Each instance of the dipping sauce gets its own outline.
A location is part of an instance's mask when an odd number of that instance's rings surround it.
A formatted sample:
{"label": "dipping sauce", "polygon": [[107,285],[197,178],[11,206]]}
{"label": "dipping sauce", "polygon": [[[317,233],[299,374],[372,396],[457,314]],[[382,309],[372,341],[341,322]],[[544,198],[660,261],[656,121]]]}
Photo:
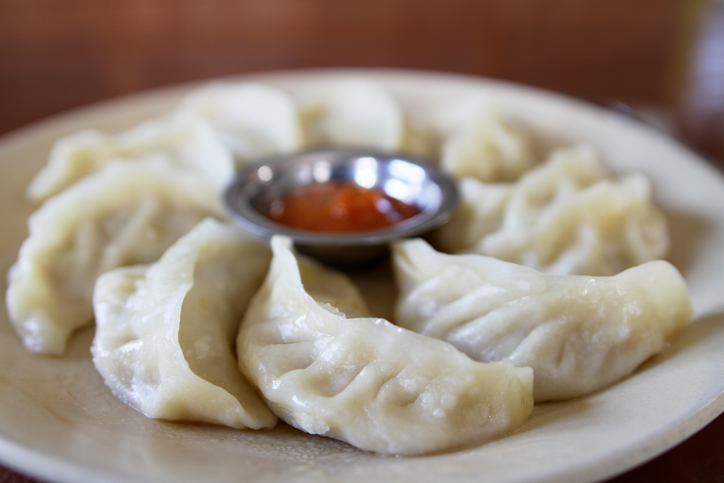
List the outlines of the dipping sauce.
{"label": "dipping sauce", "polygon": [[271,204],[268,217],[278,223],[298,229],[324,232],[345,233],[368,231],[389,227],[419,213],[418,209],[377,190],[364,188],[351,182],[327,182],[307,185],[289,192],[280,200]]}

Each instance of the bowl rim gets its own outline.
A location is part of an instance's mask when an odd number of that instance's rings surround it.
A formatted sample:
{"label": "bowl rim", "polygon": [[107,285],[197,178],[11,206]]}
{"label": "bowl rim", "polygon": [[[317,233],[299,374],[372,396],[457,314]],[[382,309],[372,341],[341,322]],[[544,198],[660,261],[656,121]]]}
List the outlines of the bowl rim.
{"label": "bowl rim", "polygon": [[[277,234],[290,237],[297,243],[319,246],[368,246],[386,244],[398,239],[421,235],[449,221],[459,201],[458,183],[435,163],[412,154],[384,151],[375,148],[345,147],[324,147],[307,149],[284,154],[279,154],[259,159],[244,165],[224,191],[223,197],[226,208],[233,221],[252,233],[268,239]],[[253,173],[263,166],[272,166],[279,169],[298,168],[318,161],[312,157],[316,155],[322,156],[331,155],[348,158],[343,161],[348,162],[364,156],[387,161],[398,159],[420,166],[425,172],[427,178],[440,190],[440,203],[433,207],[424,209],[417,214],[411,217],[384,228],[348,233],[341,233],[296,229],[276,222],[259,212],[251,206],[249,197],[243,195]],[[301,158],[309,156],[310,163],[301,162]],[[294,163],[289,163],[290,158],[300,160]]]}

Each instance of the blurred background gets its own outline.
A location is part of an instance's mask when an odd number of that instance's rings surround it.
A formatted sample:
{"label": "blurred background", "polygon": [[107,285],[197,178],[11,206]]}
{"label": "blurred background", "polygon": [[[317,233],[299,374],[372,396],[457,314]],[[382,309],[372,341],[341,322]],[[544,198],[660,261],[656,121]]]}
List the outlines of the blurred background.
{"label": "blurred background", "polygon": [[701,0],[178,0],[0,0],[0,133],[76,106],[120,95],[174,83],[255,71],[323,67],[388,67],[457,72],[492,77],[546,88],[605,104],[618,100],[631,105],[678,106],[691,83],[687,81],[701,28],[700,11],[712,11],[713,2]]}

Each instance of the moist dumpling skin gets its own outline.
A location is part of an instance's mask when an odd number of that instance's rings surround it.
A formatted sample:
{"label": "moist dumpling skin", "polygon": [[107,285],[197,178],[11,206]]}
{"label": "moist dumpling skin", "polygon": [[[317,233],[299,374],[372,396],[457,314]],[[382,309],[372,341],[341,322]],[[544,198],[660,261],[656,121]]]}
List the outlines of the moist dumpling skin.
{"label": "moist dumpling skin", "polygon": [[394,266],[400,292],[394,319],[397,324],[425,335],[447,341],[474,359],[481,361],[510,360],[517,366],[532,366],[535,376],[535,402],[581,396],[605,387],[632,373],[642,362],[665,348],[668,342],[690,319],[692,312],[691,302],[684,280],[676,269],[666,261],[652,261],[610,277],[566,276],[545,274],[530,268],[479,255],[450,255],[437,252],[421,239],[398,242],[393,249]]}
{"label": "moist dumpling skin", "polygon": [[511,183],[485,183],[470,176],[460,181],[461,202],[450,223],[440,228],[432,237],[433,246],[448,253],[477,253],[528,266],[549,273],[571,275],[613,275],[633,266],[664,257],[670,244],[665,217],[653,203],[650,180],[641,173],[629,173],[615,180],[608,176],[591,146],[582,145],[556,150],[545,163],[525,173],[518,181]]}
{"label": "moist dumpling skin", "polygon": [[225,217],[218,191],[210,182],[193,172],[177,169],[164,158],[140,162],[124,160],[113,161],[100,171],[86,178],[44,203],[29,219],[29,236],[21,246],[18,259],[9,272],[6,300],[11,321],[28,351],[54,355],[63,354],[70,333],[92,321],[92,291],[96,278],[103,272],[120,266],[154,262],[174,242],[207,216]]}
{"label": "moist dumpling skin", "polygon": [[164,157],[175,167],[193,171],[207,179],[219,189],[223,189],[235,174],[233,153],[225,146],[210,124],[200,117],[185,113],[147,121],[119,134],[113,135],[91,129],[82,130],[59,139],[54,145],[48,162],[34,178],[27,191],[28,197],[37,203],[61,192],[80,180],[100,170],[110,161],[122,159],[135,161]]}
{"label": "moist dumpling skin", "polygon": [[268,246],[235,227],[207,218],[170,247],[155,264],[116,268],[101,275],[96,283],[93,302],[96,321],[96,331],[92,347],[93,361],[104,382],[118,398],[150,418],[204,422],[224,425],[238,429],[272,427],[278,421],[239,370],[234,349],[235,338],[244,309],[266,274],[271,254]]}
{"label": "moist dumpling skin", "polygon": [[516,368],[508,362],[485,364],[475,362],[447,343],[420,335],[393,325],[386,320],[365,316],[366,310],[357,290],[345,276],[310,261],[295,258],[288,239],[276,236],[272,241],[273,259],[267,278],[247,310],[237,342],[239,364],[246,377],[257,385],[272,410],[284,421],[306,432],[340,439],[362,449],[387,454],[414,455],[442,451],[482,442],[503,435],[519,426],[532,411],[532,371],[528,368]]}
{"label": "moist dumpling skin", "polygon": [[513,181],[535,164],[529,139],[520,131],[501,118],[493,109],[481,107],[479,111],[467,124],[450,135],[443,145],[440,164],[443,169],[458,179],[471,177],[483,182]]}
{"label": "moist dumpling skin", "polygon": [[224,143],[242,163],[261,157],[283,153],[289,153],[301,149],[304,144],[304,137],[297,107],[290,95],[282,90],[273,87],[255,83],[239,83],[215,82],[192,92],[179,105],[177,112],[201,117],[209,122]]}
{"label": "moist dumpling skin", "polygon": [[299,108],[307,144],[311,147],[329,146],[374,148],[394,152],[404,150],[406,141],[406,129],[405,114],[396,99],[379,84],[360,78],[348,78],[310,84],[295,94],[296,101]]}

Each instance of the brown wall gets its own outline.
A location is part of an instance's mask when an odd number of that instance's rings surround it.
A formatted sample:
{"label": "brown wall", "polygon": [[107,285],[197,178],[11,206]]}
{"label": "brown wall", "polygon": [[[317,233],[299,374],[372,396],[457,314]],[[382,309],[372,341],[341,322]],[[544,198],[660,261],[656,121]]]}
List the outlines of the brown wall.
{"label": "brown wall", "polygon": [[661,102],[667,99],[672,57],[680,17],[678,0],[195,0],[0,0],[0,132],[75,106],[121,94],[182,81],[261,70],[337,66],[377,66],[443,70],[490,76],[522,82],[594,99]]}

